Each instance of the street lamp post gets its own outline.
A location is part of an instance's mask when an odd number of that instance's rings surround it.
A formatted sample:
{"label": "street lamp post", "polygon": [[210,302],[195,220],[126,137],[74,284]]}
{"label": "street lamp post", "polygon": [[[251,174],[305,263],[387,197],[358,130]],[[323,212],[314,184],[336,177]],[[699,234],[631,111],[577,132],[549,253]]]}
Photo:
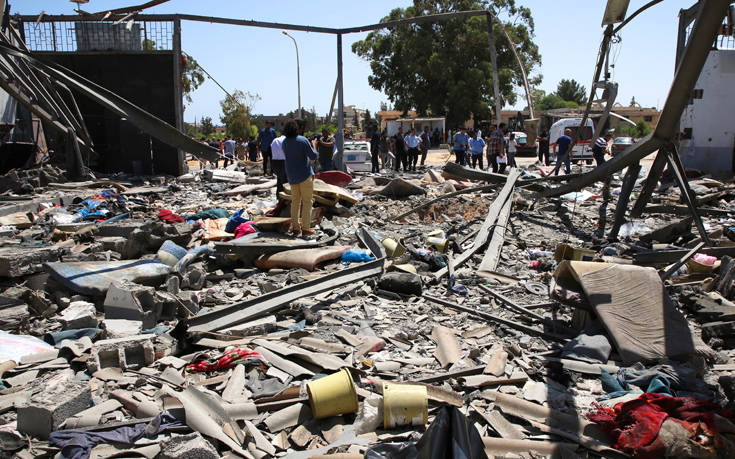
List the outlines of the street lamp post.
{"label": "street lamp post", "polygon": [[285,31],[282,31],[283,34],[288,37],[291,38],[294,43],[296,51],[297,71],[297,86],[298,108],[298,116],[301,120],[302,116],[301,102],[300,93],[300,70],[299,57],[298,46],[296,40],[289,34]]}

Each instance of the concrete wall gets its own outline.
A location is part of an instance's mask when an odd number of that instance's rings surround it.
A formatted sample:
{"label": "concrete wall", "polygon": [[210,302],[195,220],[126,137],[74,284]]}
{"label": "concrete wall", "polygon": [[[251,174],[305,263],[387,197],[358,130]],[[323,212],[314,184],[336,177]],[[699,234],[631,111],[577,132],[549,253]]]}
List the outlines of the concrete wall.
{"label": "concrete wall", "polygon": [[[176,120],[173,52],[138,53],[116,52],[104,53],[33,53],[43,59],[55,62],[112,91],[172,125],[176,127]],[[178,175],[180,170],[180,160],[178,150],[162,143],[83,96],[78,95],[76,99],[99,156],[91,162],[92,169],[107,172],[116,172],[120,171]]]}
{"label": "concrete wall", "polygon": [[698,169],[712,173],[718,176],[729,176],[735,172],[735,117],[732,112],[735,105],[735,49],[723,49],[711,51],[699,78],[690,104],[681,115],[681,131],[692,137],[681,140],[680,151],[681,158],[685,167]]}

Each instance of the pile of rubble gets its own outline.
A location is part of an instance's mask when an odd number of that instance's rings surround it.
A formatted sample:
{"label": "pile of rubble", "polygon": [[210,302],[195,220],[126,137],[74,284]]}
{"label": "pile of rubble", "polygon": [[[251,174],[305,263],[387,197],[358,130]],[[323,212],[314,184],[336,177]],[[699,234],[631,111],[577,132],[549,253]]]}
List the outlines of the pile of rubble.
{"label": "pile of rubble", "polygon": [[677,191],[662,183],[643,219],[625,222],[612,242],[604,238],[622,180],[616,175],[607,183],[549,200],[537,197],[552,172],[542,166],[511,170],[507,176],[469,170],[452,164],[398,177],[391,172],[354,176],[334,172],[316,178],[313,220],[319,231],[309,238],[288,237],[290,195],[274,196],[275,181],[244,164],[178,177],[127,177],[66,183],[35,173],[31,199],[7,193],[0,207],[0,275],[3,279],[0,314],[0,448],[5,456],[213,458],[221,456],[370,458],[439,457],[568,457],[653,456],[733,457],[735,450],[735,350],[735,210],[733,185],[704,177],[692,181],[713,247],[702,247],[691,217],[680,217]]}

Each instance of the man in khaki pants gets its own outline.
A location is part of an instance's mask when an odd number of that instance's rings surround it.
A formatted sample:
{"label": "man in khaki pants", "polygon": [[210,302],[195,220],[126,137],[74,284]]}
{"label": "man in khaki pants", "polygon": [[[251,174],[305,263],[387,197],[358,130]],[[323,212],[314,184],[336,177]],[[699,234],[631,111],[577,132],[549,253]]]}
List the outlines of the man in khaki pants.
{"label": "man in khaki pants", "polygon": [[299,127],[296,120],[289,119],[284,126],[283,133],[286,137],[281,144],[285,157],[285,166],[287,178],[291,188],[292,200],[291,204],[292,234],[296,236],[314,234],[314,230],[310,229],[313,191],[313,171],[310,161],[317,159],[318,155],[313,149],[311,143],[304,137],[299,134]]}

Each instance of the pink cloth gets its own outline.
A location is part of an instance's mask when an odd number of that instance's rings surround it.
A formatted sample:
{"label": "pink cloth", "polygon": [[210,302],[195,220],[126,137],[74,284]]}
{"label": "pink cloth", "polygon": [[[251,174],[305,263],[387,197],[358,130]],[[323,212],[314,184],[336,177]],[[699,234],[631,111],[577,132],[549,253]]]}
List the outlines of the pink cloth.
{"label": "pink cloth", "polygon": [[252,226],[252,222],[246,222],[242,223],[235,229],[234,234],[235,239],[239,238],[245,235],[257,232],[255,228]]}

